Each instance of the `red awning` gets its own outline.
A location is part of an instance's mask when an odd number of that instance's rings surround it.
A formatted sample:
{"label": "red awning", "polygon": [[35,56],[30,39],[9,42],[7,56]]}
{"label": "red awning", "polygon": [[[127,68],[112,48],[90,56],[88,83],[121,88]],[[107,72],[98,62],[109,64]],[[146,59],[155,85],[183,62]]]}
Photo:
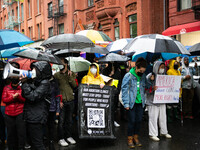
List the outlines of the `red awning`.
{"label": "red awning", "polygon": [[168,36],[182,34],[196,31],[200,31],[200,21],[192,23],[191,23],[180,25],[174,26],[167,28],[164,32],[163,30],[162,35]]}

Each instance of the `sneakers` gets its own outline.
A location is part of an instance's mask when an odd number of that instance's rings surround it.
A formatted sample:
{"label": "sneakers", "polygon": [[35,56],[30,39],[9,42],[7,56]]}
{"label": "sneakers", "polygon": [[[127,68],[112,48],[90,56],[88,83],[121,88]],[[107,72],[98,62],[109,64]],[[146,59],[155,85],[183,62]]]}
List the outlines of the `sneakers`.
{"label": "sneakers", "polygon": [[150,136],[150,140],[151,138],[152,140],[157,142],[157,141],[161,140],[156,136]]}
{"label": "sneakers", "polygon": [[116,127],[120,127],[120,123],[119,125],[115,120],[114,123],[115,128]]}
{"label": "sneakers", "polygon": [[72,137],[68,137],[70,138],[67,138],[67,141],[71,144],[76,144],[76,142]]}
{"label": "sneakers", "polygon": [[60,146],[68,146],[68,143],[64,140],[66,139],[60,139],[58,143]]}
{"label": "sneakers", "polygon": [[160,136],[164,136],[166,138],[171,139],[173,137],[169,134],[160,134]]}
{"label": "sneakers", "polygon": [[27,143],[25,143],[24,149],[30,149],[31,147],[32,146]]}

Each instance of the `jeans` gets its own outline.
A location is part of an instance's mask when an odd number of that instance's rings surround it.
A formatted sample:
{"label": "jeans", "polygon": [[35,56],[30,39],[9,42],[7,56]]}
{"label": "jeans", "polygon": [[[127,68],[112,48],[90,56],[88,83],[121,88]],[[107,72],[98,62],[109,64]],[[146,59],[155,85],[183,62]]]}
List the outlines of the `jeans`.
{"label": "jeans", "polygon": [[58,133],[59,139],[64,139],[72,136],[71,132],[72,130],[72,119],[73,115],[72,117],[74,110],[74,100],[73,100],[69,102],[63,102],[63,106],[61,110],[60,108],[60,112],[58,126]]}
{"label": "jeans", "polygon": [[11,116],[5,115],[5,120],[7,128],[7,136],[8,148],[11,149],[19,147],[17,148],[22,149],[23,149],[25,142],[26,133],[25,130],[26,129],[25,126],[25,122],[23,120],[23,114],[23,113],[16,116]]}
{"label": "jeans", "polygon": [[46,150],[46,149],[43,142],[43,124],[37,123],[27,123],[27,126],[31,141],[31,144],[34,150]]}
{"label": "jeans", "polygon": [[142,104],[134,104],[134,107],[128,111],[128,136],[131,136],[139,133],[141,121],[142,121],[143,111],[143,109]]}

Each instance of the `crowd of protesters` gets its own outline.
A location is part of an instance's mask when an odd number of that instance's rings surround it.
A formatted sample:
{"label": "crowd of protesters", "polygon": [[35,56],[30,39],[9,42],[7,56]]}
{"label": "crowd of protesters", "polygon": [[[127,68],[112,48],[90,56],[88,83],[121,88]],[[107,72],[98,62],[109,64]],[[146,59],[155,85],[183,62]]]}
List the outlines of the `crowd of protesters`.
{"label": "crowd of protesters", "polygon": [[[11,77],[5,80],[2,80],[4,63],[0,63],[1,86],[0,90],[1,102],[0,125],[0,144],[7,144],[8,150],[21,150],[25,148],[29,148],[37,150],[45,150],[44,137],[48,137],[48,146],[50,150],[55,150],[54,144],[56,140],[60,146],[67,146],[70,144],[76,144],[72,131],[78,129],[72,117],[77,114],[77,90],[78,84],[95,84],[99,86],[104,89],[105,83],[100,74],[105,75],[117,80],[119,85],[115,86],[114,97],[114,106],[113,113],[116,127],[121,126],[116,122],[117,118],[116,109],[121,105],[121,118],[128,120],[127,139],[128,147],[143,146],[138,137],[145,107],[148,112],[148,118],[149,137],[154,141],[159,141],[159,135],[168,138],[172,138],[167,129],[167,122],[171,122],[174,119],[180,119],[180,110],[178,104],[157,104],[153,103],[154,93],[157,88],[155,83],[157,75],[173,75],[182,76],[181,88],[179,98],[183,105],[183,117],[187,119],[193,119],[194,113],[192,109],[193,99],[195,95],[195,89],[198,83],[192,77],[199,74],[199,69],[197,65],[197,58],[194,59],[195,67],[189,67],[189,61],[188,57],[184,57],[180,62],[180,58],[169,60],[168,63],[157,60],[148,64],[144,58],[138,58],[136,62],[118,63],[117,62],[104,64],[91,63],[88,72],[76,74],[70,70],[68,61],[64,58],[61,60],[64,64],[60,66],[60,71],[55,73],[48,62],[42,61],[31,63],[32,77],[28,79],[25,74],[20,77]],[[10,63],[13,67],[20,68],[19,63]],[[56,118],[58,118],[58,126],[55,125]],[[118,102],[122,96],[122,104]]]}

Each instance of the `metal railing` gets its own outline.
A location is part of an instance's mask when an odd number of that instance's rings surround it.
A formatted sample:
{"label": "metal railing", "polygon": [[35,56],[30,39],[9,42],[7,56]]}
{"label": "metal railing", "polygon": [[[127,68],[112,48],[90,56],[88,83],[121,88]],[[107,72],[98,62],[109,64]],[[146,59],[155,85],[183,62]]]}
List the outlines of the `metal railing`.
{"label": "metal railing", "polygon": [[7,20],[5,20],[4,24],[5,28],[8,28],[13,29],[14,27],[19,25],[20,24],[19,19],[20,21],[20,17],[18,20],[18,17],[14,16],[9,16]]}

